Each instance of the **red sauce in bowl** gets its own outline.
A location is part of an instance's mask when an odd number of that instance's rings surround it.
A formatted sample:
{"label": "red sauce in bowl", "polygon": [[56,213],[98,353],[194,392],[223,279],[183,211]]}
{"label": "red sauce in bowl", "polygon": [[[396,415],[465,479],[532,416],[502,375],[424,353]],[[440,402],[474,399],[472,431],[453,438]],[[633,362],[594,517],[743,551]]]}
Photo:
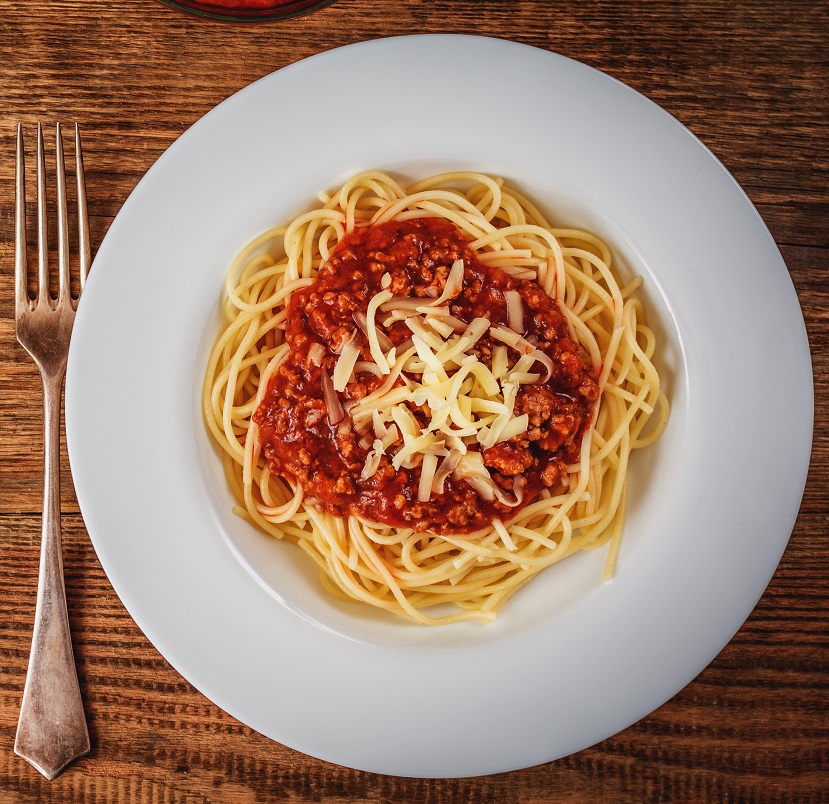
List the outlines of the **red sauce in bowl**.
{"label": "red sauce in bowl", "polygon": [[[341,241],[312,284],[293,293],[287,307],[286,337],[291,353],[272,379],[255,417],[264,456],[272,472],[302,486],[306,495],[323,508],[339,516],[355,514],[372,521],[434,533],[470,533],[491,524],[494,518],[508,519],[546,488],[557,485],[566,464],[575,461],[599,391],[595,377],[580,355],[557,305],[535,282],[513,278],[502,270],[482,263],[469,248],[465,237],[454,225],[442,219],[423,218],[358,228]],[[484,501],[466,481],[447,478],[443,493],[421,503],[417,499],[419,469],[394,469],[384,456],[378,472],[364,481],[359,477],[368,453],[347,420],[333,426],[326,417],[321,371],[332,372],[338,356],[332,348],[355,330],[354,311],[365,311],[370,299],[381,290],[381,278],[388,272],[394,295],[429,298],[442,291],[452,263],[461,257],[465,264],[463,288],[451,303],[451,313],[466,323],[483,316],[498,326],[508,322],[504,291],[516,290],[523,299],[525,332],[552,361],[556,369],[546,383],[523,386],[516,401],[516,411],[529,414],[530,429],[524,434],[481,452],[493,481],[509,493],[518,474],[522,475],[526,490],[521,506],[509,507],[496,500]],[[383,380],[370,373],[360,373],[341,395],[344,405],[370,394]],[[392,344],[401,345],[412,334],[401,320],[383,329]],[[478,359],[490,366],[493,342],[487,334],[477,342]],[[308,359],[312,344],[321,344],[326,350],[321,366]],[[361,360],[372,360],[366,340],[360,336]],[[424,412],[412,407],[412,413],[425,426]]]}
{"label": "red sauce in bowl", "polygon": [[265,21],[283,19],[302,15],[332,4],[336,0],[160,0],[166,5],[195,15],[219,20],[245,22],[250,21]]}

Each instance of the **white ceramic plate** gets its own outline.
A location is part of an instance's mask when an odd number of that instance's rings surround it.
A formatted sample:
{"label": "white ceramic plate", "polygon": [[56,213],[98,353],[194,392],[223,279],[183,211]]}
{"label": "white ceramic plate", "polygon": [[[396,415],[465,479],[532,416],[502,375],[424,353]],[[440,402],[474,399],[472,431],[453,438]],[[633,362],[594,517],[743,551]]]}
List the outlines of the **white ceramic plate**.
{"label": "white ceramic plate", "polygon": [[[262,79],[225,101],[182,136],[144,177],[112,225],[98,253],[76,322],[67,377],[66,414],[70,457],[77,494],[92,541],[114,588],[141,629],[177,670],[222,709],[274,740],[325,760],[356,768],[397,775],[447,777],[506,771],[562,757],[611,736],[657,708],[698,674],[738,630],[767,585],[790,536],[803,489],[811,444],[812,382],[805,328],[789,275],[761,219],[730,175],[688,131],[647,99],[597,71],[547,52],[504,41],[459,36],[420,36],[369,42],[315,56]],[[296,214],[353,172],[371,166],[413,179],[447,168],[473,168],[504,176],[534,198],[558,222],[590,228],[610,241],[625,272],[643,274],[651,322],[660,336],[659,362],[673,406],[669,428],[657,446],[636,456],[632,471],[630,512],[616,579],[601,582],[602,554],[581,554],[548,570],[519,593],[491,626],[418,627],[327,598],[299,549],[260,536],[230,513],[230,497],[200,419],[198,397],[225,273],[239,247],[265,228]]]}

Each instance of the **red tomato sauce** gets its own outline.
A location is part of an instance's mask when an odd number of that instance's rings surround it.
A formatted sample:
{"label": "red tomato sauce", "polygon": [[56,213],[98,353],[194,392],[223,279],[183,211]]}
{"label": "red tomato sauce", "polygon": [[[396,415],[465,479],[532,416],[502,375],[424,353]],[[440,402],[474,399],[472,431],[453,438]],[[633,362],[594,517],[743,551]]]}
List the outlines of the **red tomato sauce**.
{"label": "red tomato sauce", "polygon": [[178,0],[184,5],[206,11],[232,11],[243,15],[250,11],[252,16],[261,16],[263,12],[286,8],[290,11],[301,11],[319,3],[319,0]]}
{"label": "red tomato sauce", "polygon": [[[273,377],[255,415],[264,456],[272,472],[303,487],[307,500],[340,517],[354,514],[371,521],[440,534],[467,534],[489,525],[494,518],[508,519],[545,489],[558,484],[566,464],[576,460],[598,393],[596,379],[570,335],[558,306],[535,282],[515,279],[501,269],[485,265],[473,254],[464,235],[450,222],[436,218],[421,218],[357,228],[341,241],[312,284],[291,295],[285,332],[291,353]],[[385,455],[376,474],[362,481],[360,477],[367,456],[348,414],[335,426],[329,422],[322,384],[322,370],[331,375],[338,358],[335,349],[356,330],[354,312],[365,312],[372,297],[382,289],[381,278],[388,272],[394,296],[422,297],[425,302],[442,292],[453,262],[463,258],[465,266],[462,291],[450,304],[450,314],[466,322],[485,316],[494,325],[506,326],[508,317],[504,291],[517,290],[523,302],[525,336],[552,359],[555,370],[547,383],[522,386],[516,399],[515,415],[529,414],[528,432],[481,452],[493,482],[510,495],[520,474],[524,497],[518,507],[484,499],[465,481],[448,477],[442,493],[423,503],[417,500],[420,469],[394,468]],[[383,380],[365,371],[357,374],[338,397],[345,409],[378,387]],[[476,343],[477,358],[490,367],[495,342],[487,333]],[[383,331],[398,346],[412,336],[401,320]],[[372,361],[366,337],[357,331],[362,361]],[[313,343],[325,347],[320,366],[308,357]],[[409,410],[425,428],[430,417],[412,404]]]}

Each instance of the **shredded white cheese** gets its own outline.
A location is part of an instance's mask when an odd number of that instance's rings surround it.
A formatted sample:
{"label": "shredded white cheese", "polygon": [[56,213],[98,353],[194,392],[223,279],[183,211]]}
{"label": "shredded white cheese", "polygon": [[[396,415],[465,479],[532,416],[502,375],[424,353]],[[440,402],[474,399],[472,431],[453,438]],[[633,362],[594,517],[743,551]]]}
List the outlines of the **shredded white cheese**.
{"label": "shredded white cheese", "polygon": [[340,392],[344,391],[351,377],[360,355],[360,348],[356,341],[356,330],[352,335],[344,344],[334,369],[332,380],[335,391]]}
{"label": "shredded white cheese", "polygon": [[[442,292],[432,300],[392,296],[388,274],[383,277],[382,289],[370,301],[364,318],[357,321],[367,340],[373,362],[360,362],[351,340],[345,343],[334,370],[334,388],[342,392],[358,370],[368,370],[385,378],[381,386],[349,409],[355,426],[363,427],[372,443],[361,477],[372,477],[385,454],[394,468],[420,469],[417,499],[424,502],[443,492],[446,479],[451,476],[467,481],[484,500],[498,499],[508,505],[517,505],[522,493],[520,485],[513,498],[496,485],[483,461],[481,451],[526,432],[529,416],[515,414],[515,403],[520,386],[548,380],[554,366],[548,356],[522,337],[524,312],[521,297],[516,291],[505,292],[509,327],[492,326],[487,318],[476,318],[468,324],[451,315],[448,303],[462,291],[464,261],[454,262]],[[385,314],[382,325],[403,321],[412,334],[411,340],[394,348],[378,325],[378,310]],[[487,332],[494,341],[489,367],[480,358],[475,346]],[[429,418],[423,427],[411,411],[416,407]],[[546,378],[534,369],[539,362],[546,370]],[[509,537],[502,539],[509,550]]]}
{"label": "shredded white cheese", "polygon": [[366,318],[367,336],[372,357],[380,369],[382,374],[388,374],[390,370],[388,363],[379,343],[378,332],[375,323],[375,317],[378,307],[384,302],[393,297],[389,290],[383,290],[375,295],[369,303]]}

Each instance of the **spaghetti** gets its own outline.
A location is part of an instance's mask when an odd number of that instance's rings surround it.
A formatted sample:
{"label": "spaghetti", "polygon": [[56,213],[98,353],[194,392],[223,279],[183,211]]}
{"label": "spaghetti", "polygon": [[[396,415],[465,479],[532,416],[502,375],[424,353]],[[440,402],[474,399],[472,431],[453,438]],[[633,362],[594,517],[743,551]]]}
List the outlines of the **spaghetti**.
{"label": "spaghetti", "polygon": [[235,511],[269,534],[298,544],[317,563],[324,588],[339,597],[362,601],[422,623],[441,624],[469,618],[490,619],[519,587],[544,568],[581,549],[609,545],[604,575],[612,574],[622,534],[629,452],[654,442],[665,426],[669,408],[652,361],[656,338],[642,321],[642,303],[632,295],[640,281],[619,287],[606,244],[587,232],[552,228],[533,204],[497,179],[469,172],[436,175],[405,188],[384,173],[368,172],[355,176],[305,214],[256,238],[233,262],[226,284],[226,325],[210,356],[203,394],[203,416],[223,455],[225,473],[239,504]]}

